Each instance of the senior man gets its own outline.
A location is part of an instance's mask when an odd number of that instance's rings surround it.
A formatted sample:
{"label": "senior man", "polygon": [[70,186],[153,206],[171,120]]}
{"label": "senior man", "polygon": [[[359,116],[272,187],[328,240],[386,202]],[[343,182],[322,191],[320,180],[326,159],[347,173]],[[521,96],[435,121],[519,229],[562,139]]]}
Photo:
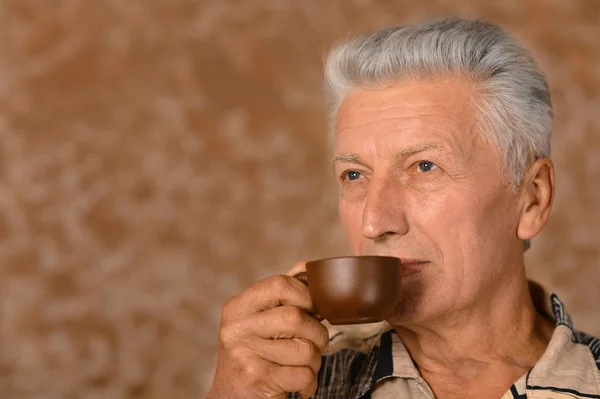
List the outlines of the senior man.
{"label": "senior man", "polygon": [[402,298],[376,334],[355,327],[331,332],[309,315],[312,305],[306,286],[289,276],[271,276],[228,302],[223,309],[218,366],[209,398],[276,398],[295,397],[336,398],[600,398],[600,341],[575,330],[561,300],[525,278],[524,253],[530,240],[540,232],[549,218],[554,192],[554,167],[549,158],[552,110],[548,86],[534,59],[519,43],[496,26],[481,21],[443,20],[419,25],[388,29],[344,42],[332,51],[326,64],[326,76],[332,99],[334,147],[333,167],[339,184],[339,214],[354,255],[391,255],[403,259],[405,271],[401,286]]}

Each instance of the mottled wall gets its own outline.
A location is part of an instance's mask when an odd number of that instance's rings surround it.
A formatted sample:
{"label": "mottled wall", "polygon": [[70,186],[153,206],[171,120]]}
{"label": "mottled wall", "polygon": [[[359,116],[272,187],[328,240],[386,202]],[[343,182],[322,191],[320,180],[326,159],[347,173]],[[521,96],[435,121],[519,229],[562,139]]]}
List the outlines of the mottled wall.
{"label": "mottled wall", "polygon": [[346,249],[336,220],[335,197],[326,169],[325,114],[321,97],[321,58],[333,42],[349,35],[385,26],[450,15],[486,18],[503,24],[530,45],[550,78],[556,107],[554,147],[558,187],[553,220],[528,255],[530,275],[563,295],[581,329],[600,335],[600,131],[600,2],[596,0],[467,1],[269,0],[103,0],[4,0],[0,6],[0,396],[14,398],[202,398],[212,378],[221,303],[261,277],[288,269],[296,260],[343,253]]}

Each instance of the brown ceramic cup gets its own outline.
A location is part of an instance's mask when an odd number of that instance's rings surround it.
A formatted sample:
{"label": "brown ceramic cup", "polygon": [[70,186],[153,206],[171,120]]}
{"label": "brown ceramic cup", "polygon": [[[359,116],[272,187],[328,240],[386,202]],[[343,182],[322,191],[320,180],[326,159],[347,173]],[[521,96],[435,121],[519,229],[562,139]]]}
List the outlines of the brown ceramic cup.
{"label": "brown ceramic cup", "polygon": [[332,325],[372,323],[382,321],[391,314],[400,296],[401,260],[397,258],[384,256],[355,256],[330,258],[307,262],[306,271],[295,275],[299,279],[307,285],[316,310],[315,317],[326,320]]}

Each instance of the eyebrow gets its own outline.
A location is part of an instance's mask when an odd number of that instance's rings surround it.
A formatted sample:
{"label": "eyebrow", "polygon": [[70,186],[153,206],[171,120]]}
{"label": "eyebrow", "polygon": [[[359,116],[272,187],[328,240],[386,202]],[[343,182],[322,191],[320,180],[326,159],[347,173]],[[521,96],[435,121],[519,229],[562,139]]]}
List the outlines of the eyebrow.
{"label": "eyebrow", "polygon": [[357,154],[351,153],[342,153],[344,154],[340,154],[336,155],[331,159],[330,164],[333,165],[339,162],[354,163],[362,163],[360,162],[360,158]]}
{"label": "eyebrow", "polygon": [[440,150],[445,148],[441,145],[436,143],[427,143],[407,148],[400,151],[395,158],[406,157],[420,153],[429,150]]}
{"label": "eyebrow", "polygon": [[[445,148],[439,144],[435,143],[427,143],[403,149],[398,152],[395,157],[396,159],[400,158],[404,158],[429,150],[440,150]],[[334,156],[330,162],[331,166],[339,162],[354,163],[362,164],[361,160],[359,155],[354,153],[343,153]]]}

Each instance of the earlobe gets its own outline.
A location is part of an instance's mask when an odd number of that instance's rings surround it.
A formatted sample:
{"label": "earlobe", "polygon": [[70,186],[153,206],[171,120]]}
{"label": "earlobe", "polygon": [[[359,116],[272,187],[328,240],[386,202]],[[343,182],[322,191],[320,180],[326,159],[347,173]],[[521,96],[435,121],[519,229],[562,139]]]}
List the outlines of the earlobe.
{"label": "earlobe", "polygon": [[547,158],[539,158],[530,167],[523,182],[521,190],[522,211],[517,230],[518,237],[523,240],[527,240],[536,236],[542,229],[548,221],[554,197],[554,167],[552,161]]}

